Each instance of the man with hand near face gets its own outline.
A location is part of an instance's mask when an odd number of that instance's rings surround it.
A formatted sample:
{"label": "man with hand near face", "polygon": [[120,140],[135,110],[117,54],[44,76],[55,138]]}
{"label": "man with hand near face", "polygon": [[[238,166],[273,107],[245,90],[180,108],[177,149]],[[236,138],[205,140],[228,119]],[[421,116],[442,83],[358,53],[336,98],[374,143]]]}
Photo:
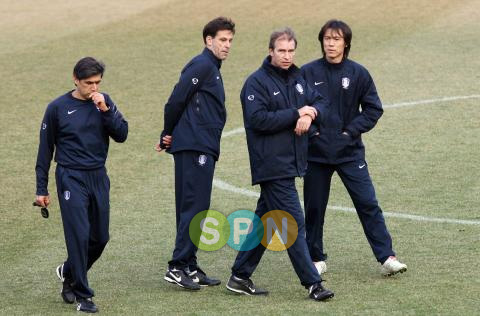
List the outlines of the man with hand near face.
{"label": "man with hand near face", "polygon": [[85,57],[78,61],[74,68],[73,77],[76,88],[52,101],[47,107],[40,131],[40,140],[36,166],[36,177],[37,181],[36,202],[39,206],[46,207],[51,203],[48,191],[48,174],[52,158],[55,151],[57,192],[61,211],[68,256],[67,260],[56,268],[56,272],[63,284],[61,295],[65,302],[71,304],[77,301],[77,310],[85,312],[97,312],[97,308],[92,299],[94,292],[88,285],[87,272],[102,253],[109,239],[109,195],[110,183],[105,167],[110,137],[117,142],[125,142],[128,132],[128,124],[109,96],[99,90],[105,68],[104,64],[91,57]]}
{"label": "man with hand near face", "polygon": [[205,46],[203,52],[195,57],[184,67],[164,110],[164,129],[160,136],[160,142],[155,145],[155,149],[159,152],[165,149],[174,156],[175,174],[176,223],[177,233],[172,259],[168,263],[168,267],[164,280],[190,290],[198,290],[202,287],[219,285],[220,281],[208,277],[204,271],[198,266],[196,254],[197,249],[190,238],[189,231],[190,222],[196,214],[209,209],[215,165],[220,153],[220,140],[222,131],[226,121],[225,94],[220,69],[222,62],[228,57],[235,32],[235,25],[233,21],[224,17],[219,17],[206,24],[203,30],[203,38]]}
{"label": "man with hand near face", "polygon": [[[251,167],[252,183],[260,185],[261,191],[255,214],[260,218],[268,212],[278,210],[286,212],[295,220],[298,230],[295,242],[286,250],[302,285],[309,289],[309,298],[321,301],[334,297],[334,293],[322,286],[322,280],[314,266],[310,256],[305,238],[304,218],[295,184],[295,177],[301,177],[305,174],[308,143],[308,131],[313,120],[322,120],[327,113],[328,105],[323,98],[306,84],[298,69],[293,63],[297,41],[290,27],[271,33],[269,45],[269,54],[260,68],[247,79],[241,92],[241,99]],[[237,293],[251,295],[267,295],[267,291],[256,287],[250,278],[260,261],[266,248],[262,243],[252,249],[239,252],[232,268],[232,273],[226,288]]]}
{"label": "man with hand near face", "polygon": [[381,265],[381,273],[387,276],[406,271],[407,266],[396,259],[392,246],[392,239],[387,229],[383,215],[376,198],[373,184],[368,171],[368,166],[365,160],[365,149],[360,135],[373,128],[383,113],[383,109],[372,78],[364,67],[347,58],[351,47],[352,31],[344,21],[330,20],[321,29],[318,37],[324,57],[302,66],[302,73],[308,84],[316,90],[329,98],[330,108],[328,115],[319,126],[318,130],[312,134],[309,144],[308,167],[304,182],[305,214],[307,238],[311,256],[320,274],[326,272],[326,256],[323,245],[323,232],[324,218],[329,196],[332,174],[337,172],[350,195],[369,243],[377,260]]}

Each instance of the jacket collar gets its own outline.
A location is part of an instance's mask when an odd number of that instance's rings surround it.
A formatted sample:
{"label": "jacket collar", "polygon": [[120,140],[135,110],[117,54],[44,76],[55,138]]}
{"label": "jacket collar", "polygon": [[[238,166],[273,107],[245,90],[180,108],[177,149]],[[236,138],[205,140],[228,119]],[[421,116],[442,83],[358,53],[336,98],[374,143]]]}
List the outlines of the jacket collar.
{"label": "jacket collar", "polygon": [[206,56],[207,58],[211,60],[218,69],[220,69],[222,62],[222,61],[215,56],[211,50],[206,47],[205,47],[202,53],[202,55]]}
{"label": "jacket collar", "polygon": [[288,82],[294,79],[298,76],[300,71],[298,67],[294,64],[293,64],[286,70],[283,69],[275,66],[271,63],[271,56],[267,56],[264,60],[262,66],[262,68],[266,70],[267,72],[280,79],[286,82]]}

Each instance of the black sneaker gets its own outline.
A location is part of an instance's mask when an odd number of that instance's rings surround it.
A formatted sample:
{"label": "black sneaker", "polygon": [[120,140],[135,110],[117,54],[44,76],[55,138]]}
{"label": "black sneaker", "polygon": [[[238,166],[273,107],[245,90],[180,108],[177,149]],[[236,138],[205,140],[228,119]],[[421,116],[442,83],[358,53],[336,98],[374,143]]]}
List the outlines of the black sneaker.
{"label": "black sneaker", "polygon": [[221,282],[221,281],[216,279],[210,278],[206,275],[204,271],[197,267],[197,269],[193,271],[188,273],[188,275],[193,281],[194,282],[201,286],[216,286],[222,283]]}
{"label": "black sneaker", "polygon": [[164,279],[170,283],[175,284],[181,287],[191,290],[200,290],[200,285],[196,283],[189,277],[185,271],[181,269],[173,268],[169,267],[165,275]]}
{"label": "black sneaker", "polygon": [[309,297],[314,300],[319,301],[321,301],[329,299],[335,296],[333,292],[329,290],[324,288],[320,282],[309,287]]}
{"label": "black sneaker", "polygon": [[254,285],[253,281],[249,279],[244,280],[239,278],[232,275],[229,280],[226,286],[227,289],[234,292],[242,294],[251,295],[268,295],[268,291],[258,288]]}
{"label": "black sneaker", "polygon": [[98,309],[94,302],[93,303],[92,298],[79,298],[81,297],[77,298],[77,311],[80,311],[88,313],[94,313],[98,312]]}
{"label": "black sneaker", "polygon": [[71,286],[71,280],[65,278],[63,274],[63,270],[64,264],[61,264],[56,268],[56,272],[57,276],[61,281],[62,282],[62,286],[61,295],[64,302],[68,304],[73,304],[75,301],[75,295]]}

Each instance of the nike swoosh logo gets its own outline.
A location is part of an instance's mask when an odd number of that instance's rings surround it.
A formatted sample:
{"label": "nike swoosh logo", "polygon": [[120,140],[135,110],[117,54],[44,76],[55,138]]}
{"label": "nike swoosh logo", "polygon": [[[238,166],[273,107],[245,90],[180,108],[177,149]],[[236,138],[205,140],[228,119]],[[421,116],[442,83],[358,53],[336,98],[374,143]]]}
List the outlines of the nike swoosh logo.
{"label": "nike swoosh logo", "polygon": [[78,110],[75,110],[71,111],[67,111],[68,116],[69,115],[77,111]]}
{"label": "nike swoosh logo", "polygon": [[365,167],[365,164],[361,165],[359,165],[360,170],[361,169]]}
{"label": "nike swoosh logo", "polygon": [[321,81],[322,82],[314,82],[315,86],[325,83]]}
{"label": "nike swoosh logo", "polygon": [[281,92],[279,91],[275,92],[272,93],[275,95],[275,96],[279,94]]}
{"label": "nike swoosh logo", "polygon": [[181,282],[182,278],[181,280],[181,277],[178,277],[176,276],[172,273],[170,274],[177,282]]}

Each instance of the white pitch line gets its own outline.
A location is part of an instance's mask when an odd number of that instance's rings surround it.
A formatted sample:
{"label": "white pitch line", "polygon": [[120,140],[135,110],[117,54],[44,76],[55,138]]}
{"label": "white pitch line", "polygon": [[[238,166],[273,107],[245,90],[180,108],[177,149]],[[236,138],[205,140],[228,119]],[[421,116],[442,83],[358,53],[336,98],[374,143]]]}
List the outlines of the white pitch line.
{"label": "white pitch line", "polygon": [[[480,225],[480,221],[474,220],[466,220],[456,219],[442,218],[421,216],[415,215],[411,215],[398,212],[383,212],[385,217],[393,217],[407,219],[416,221],[431,222],[442,223],[455,224],[476,225]],[[213,185],[218,188],[222,190],[230,192],[239,194],[250,197],[258,198],[260,195],[259,193],[254,191],[242,188],[237,187],[218,179],[213,179]],[[351,213],[356,213],[356,210],[354,208],[339,206],[333,206],[329,205],[326,209]],[[301,201],[302,206],[304,201]]]}
{"label": "white pitch line", "polygon": [[[420,105],[435,103],[446,102],[452,101],[469,99],[480,98],[480,95],[468,95],[466,96],[462,96],[444,97],[435,99],[417,100],[418,101],[404,102],[396,103],[388,105],[383,105],[383,108],[386,109],[394,108],[405,107]],[[243,133],[245,131],[243,127],[239,127],[229,131],[222,134],[222,138],[228,137]]]}

